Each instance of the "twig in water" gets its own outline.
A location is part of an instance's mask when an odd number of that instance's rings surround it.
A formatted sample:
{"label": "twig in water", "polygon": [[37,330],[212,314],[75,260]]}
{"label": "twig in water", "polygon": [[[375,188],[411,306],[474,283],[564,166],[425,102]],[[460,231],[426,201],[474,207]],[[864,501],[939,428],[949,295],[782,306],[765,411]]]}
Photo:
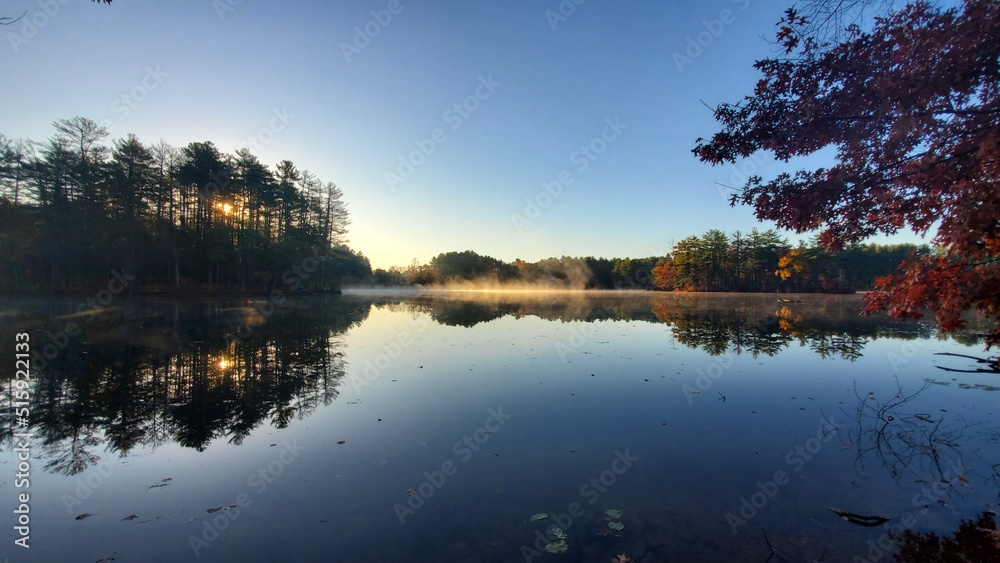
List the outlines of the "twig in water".
{"label": "twig in water", "polygon": [[769,547],[771,555],[776,555],[775,551],[769,540],[763,527],[762,528],[762,533],[765,540],[767,546]]}

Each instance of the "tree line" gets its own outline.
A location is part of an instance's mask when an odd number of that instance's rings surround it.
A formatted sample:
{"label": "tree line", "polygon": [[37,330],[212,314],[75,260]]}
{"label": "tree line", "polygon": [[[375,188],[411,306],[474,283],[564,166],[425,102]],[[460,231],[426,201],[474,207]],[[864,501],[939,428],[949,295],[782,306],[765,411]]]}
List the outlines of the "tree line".
{"label": "tree line", "polygon": [[792,246],[774,230],[753,230],[748,233],[711,230],[700,236],[692,236],[679,241],[666,256],[637,258],[560,257],[531,262],[518,259],[510,263],[471,251],[441,253],[425,264],[414,261],[406,268],[375,269],[369,281],[376,286],[507,287],[546,289],[626,289],[674,291],[793,292],[846,293],[873,288],[879,278],[897,273],[897,267],[905,258],[934,253],[928,246],[860,244],[847,246],[838,252],[829,251],[816,240]]}
{"label": "tree line", "polygon": [[673,289],[689,291],[740,291],[744,292],[777,291],[843,293],[871,289],[879,278],[897,273],[898,266],[906,257],[931,254],[932,250],[927,245],[899,244],[894,245],[860,244],[849,245],[837,252],[829,251],[816,238],[808,243],[801,241],[794,248],[774,230],[759,231],[754,229],[747,233],[737,231],[728,235],[720,230],[711,230],[700,236],[688,237],[675,245],[673,253],[653,270],[653,282],[658,289]]}
{"label": "tree line", "polygon": [[349,215],[341,189],[284,159],[271,169],[246,148],[227,155],[210,142],[193,142],[179,149],[164,142],[144,145],[134,134],[105,145],[109,132],[88,118],[76,117],[54,122],[55,134],[43,142],[0,136],[0,278],[0,290],[74,291],[101,286],[116,272],[130,281],[131,291],[270,291],[294,281],[293,290],[336,290],[343,279],[361,279],[371,274],[368,259],[346,246]]}

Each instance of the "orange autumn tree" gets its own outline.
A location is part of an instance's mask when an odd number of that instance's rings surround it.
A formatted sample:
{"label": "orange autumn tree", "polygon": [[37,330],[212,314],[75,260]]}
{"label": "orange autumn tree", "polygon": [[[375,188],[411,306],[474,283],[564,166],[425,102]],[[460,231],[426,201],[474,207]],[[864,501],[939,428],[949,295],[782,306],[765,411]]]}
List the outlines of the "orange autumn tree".
{"label": "orange autumn tree", "polygon": [[757,219],[775,221],[779,226],[799,233],[820,229],[820,243],[834,251],[878,233],[892,234],[907,228],[922,235],[935,229],[933,242],[944,250],[940,255],[915,254],[901,264],[900,273],[880,278],[866,298],[865,312],[887,311],[896,317],[915,318],[928,308],[947,332],[963,327],[962,313],[977,309],[996,322],[987,346],[1000,344],[1000,109],[1000,3],[995,0],[964,0],[959,8],[941,9],[920,0],[876,20],[867,32],[852,24],[838,44],[822,44],[809,34],[811,21],[791,8],[780,22],[777,38],[784,54],[755,63],[762,75],[752,95],[737,103],[717,106],[713,115],[723,128],[709,140],[699,139],[693,152],[700,160],[714,164],[730,163],[764,150],[783,161],[835,148],[835,160],[830,167],[781,174],[770,180],[752,176],[730,202],[754,206]]}
{"label": "orange autumn tree", "polygon": [[794,248],[779,259],[778,268],[774,273],[783,281],[787,280],[794,275],[801,274],[808,266],[806,251],[804,248]]}
{"label": "orange autumn tree", "polygon": [[652,270],[652,279],[654,287],[661,290],[670,290],[674,289],[673,262],[669,257],[664,260]]}

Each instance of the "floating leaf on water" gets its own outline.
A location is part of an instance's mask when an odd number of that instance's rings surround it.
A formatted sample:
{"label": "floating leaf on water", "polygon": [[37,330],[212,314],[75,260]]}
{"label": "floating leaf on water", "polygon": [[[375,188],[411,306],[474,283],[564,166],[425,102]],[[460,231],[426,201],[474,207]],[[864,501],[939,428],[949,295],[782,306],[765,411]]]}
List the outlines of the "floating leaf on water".
{"label": "floating leaf on water", "polygon": [[405,493],[406,496],[411,496],[415,494],[415,491],[413,490],[409,490],[405,491]]}
{"label": "floating leaf on water", "polygon": [[124,518],[122,519],[125,520],[133,520],[139,517],[135,514],[131,514],[131,515]]}
{"label": "floating leaf on water", "polygon": [[387,463],[386,460],[380,459],[373,462],[372,461],[372,466],[376,467],[384,465]]}
{"label": "floating leaf on water", "polygon": [[866,516],[848,512],[840,511],[830,507],[827,508],[832,511],[845,520],[855,524],[870,527],[874,527],[883,524],[890,519],[878,516]]}
{"label": "floating leaf on water", "polygon": [[565,540],[567,536],[566,532],[561,528],[557,526],[551,526],[547,531],[548,535],[555,538],[559,540]]}
{"label": "floating leaf on water", "polygon": [[609,509],[604,512],[605,517],[611,520],[620,520],[622,516],[621,510],[615,509]]}
{"label": "floating leaf on water", "polygon": [[223,509],[223,506],[217,506],[219,507],[211,508],[207,509],[206,512],[211,513],[213,513]]}
{"label": "floating leaf on water", "polygon": [[619,521],[612,521],[608,523],[608,527],[613,530],[617,531],[621,531],[624,529],[624,525]]}
{"label": "floating leaf on water", "polygon": [[557,554],[564,553],[568,550],[568,546],[564,539],[559,541],[550,543],[546,545],[546,551],[552,554]]}
{"label": "floating leaf on water", "polygon": [[85,513],[75,517],[76,520],[82,520],[92,516],[90,513]]}
{"label": "floating leaf on water", "polygon": [[533,515],[530,520],[533,522],[536,521],[543,520],[548,518],[548,514],[546,513],[540,513]]}
{"label": "floating leaf on water", "polygon": [[337,442],[338,445],[342,445],[346,443],[346,441],[342,440]]}

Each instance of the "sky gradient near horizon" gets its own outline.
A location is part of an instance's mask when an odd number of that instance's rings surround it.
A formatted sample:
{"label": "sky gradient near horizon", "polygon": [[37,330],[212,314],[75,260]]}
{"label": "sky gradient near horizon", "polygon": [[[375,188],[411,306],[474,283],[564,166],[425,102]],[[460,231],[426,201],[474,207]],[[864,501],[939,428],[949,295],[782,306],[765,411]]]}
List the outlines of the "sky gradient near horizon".
{"label": "sky gradient near horizon", "polygon": [[[718,129],[708,107],[749,95],[758,77],[752,63],[771,54],[775,25],[789,2],[770,0],[708,0],[704,2],[600,2],[596,0],[488,1],[369,0],[265,2],[246,0],[184,0],[166,3],[116,1],[109,7],[82,0],[10,1],[3,4],[4,15],[27,14],[20,22],[0,28],[5,88],[0,89],[0,134],[42,141],[53,134],[52,121],[80,115],[108,125],[113,140],[134,132],[146,144],[162,139],[179,147],[194,141],[211,141],[226,153],[248,146],[270,167],[285,158],[342,188],[351,213],[350,246],[370,257],[374,268],[425,262],[440,252],[469,249],[507,261],[562,256],[646,257],[666,254],[674,241],[715,228],[731,231],[774,227],[756,222],[750,207],[730,208],[722,184],[739,185],[744,177],[737,166],[715,167],[699,162],[691,153],[697,138],[710,136]],[[786,168],[767,159],[745,163],[745,170],[769,177]],[[876,242],[918,242],[912,234]],[[809,236],[785,233],[792,242]]]}

